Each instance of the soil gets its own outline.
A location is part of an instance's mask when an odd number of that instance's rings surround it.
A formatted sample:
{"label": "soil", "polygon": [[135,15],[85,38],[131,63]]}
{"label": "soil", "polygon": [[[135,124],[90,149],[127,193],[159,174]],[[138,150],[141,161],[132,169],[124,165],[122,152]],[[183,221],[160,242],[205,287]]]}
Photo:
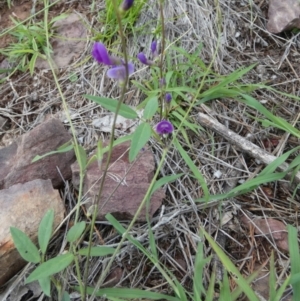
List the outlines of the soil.
{"label": "soil", "polygon": [[[292,32],[286,32],[275,35],[267,32],[268,1],[255,1],[251,9],[248,1],[219,1],[222,14],[221,30],[222,34],[220,46],[217,42],[219,26],[213,0],[206,0],[201,7],[192,1],[178,1],[179,5],[175,7],[167,1],[165,5],[167,40],[191,52],[202,43],[201,59],[208,65],[215,56],[212,66],[214,72],[226,75],[237,69],[256,63],[255,68],[242,78],[244,83],[265,83],[281,93],[264,89],[254,92],[253,96],[275,115],[281,117],[299,129],[299,99],[291,99],[286,93],[299,97],[299,80],[300,70],[299,35]],[[166,217],[175,214],[168,224],[159,226],[155,233],[159,258],[184,286],[191,292],[193,273],[193,261],[197,252],[197,239],[200,227],[204,227],[211,235],[217,237],[218,230],[227,234],[221,247],[246,277],[260,266],[266,264],[274,250],[277,274],[288,275],[290,270],[283,265],[288,259],[288,254],[278,249],[275,243],[265,236],[254,235],[253,229],[245,228],[241,223],[241,215],[275,218],[291,225],[298,225],[299,196],[284,180],[265,184],[253,191],[211,207],[200,207],[192,201],[203,196],[203,190],[191,175],[182,180],[167,186],[167,198],[164,205]],[[95,64],[90,57],[91,42],[94,32],[101,32],[102,26],[99,15],[104,6],[103,1],[95,1],[97,9],[91,13],[91,3],[87,1],[61,2],[50,8],[49,18],[66,12],[80,15],[86,27],[87,36],[84,40],[84,48],[74,56],[68,66],[56,69],[56,75],[68,104],[78,139],[84,148],[91,149],[97,145],[97,141],[108,136],[92,125],[94,119],[107,113],[102,108],[84,99],[83,94],[98,94],[108,97],[118,97],[118,86],[104,76],[104,68]],[[35,70],[34,76],[19,71],[1,84],[0,95],[0,116],[6,120],[5,129],[0,130],[0,147],[6,147],[17,137],[53,115],[61,119],[68,128],[59,93],[52,72],[45,67]],[[188,132],[193,149],[189,149],[182,139],[183,145],[205,178],[211,194],[223,194],[231,181],[246,180],[264,167],[256,158],[252,158],[228,143],[225,139],[211,130],[196,135]],[[261,148],[277,156],[299,145],[299,139],[292,136],[284,137],[284,131],[271,127],[263,127],[257,119],[265,119],[260,113],[234,99],[220,98],[208,102],[219,121],[241,136],[246,137]],[[134,255],[128,251],[121,255],[119,263],[124,274],[117,286],[144,288],[155,288],[159,292],[172,294],[170,287],[141,252],[135,251]],[[153,37],[152,29],[157,25],[158,10],[153,0],[137,21],[136,28],[144,26],[149,35],[143,37],[129,36],[128,43],[131,57],[148,48]],[[0,8],[0,32],[12,26],[10,15],[21,21],[29,17],[32,6],[32,1],[14,1],[13,8]],[[188,169],[175,151],[166,159],[169,163],[164,168],[164,174],[188,173]],[[98,224],[99,240],[109,244],[118,242],[119,238],[114,230],[104,224]],[[132,84],[126,96],[126,104],[137,105],[145,96]],[[149,75],[140,65],[141,69],[135,76],[135,81],[149,80]],[[5,48],[12,40],[11,35],[0,35],[0,48]],[[147,225],[138,225],[132,230],[137,236],[147,230]],[[204,285],[209,283],[212,269],[209,265],[205,268]],[[102,268],[99,262],[99,270],[92,272],[90,281],[93,285]],[[221,226],[221,219],[228,214],[230,218],[225,226]],[[213,253],[206,243],[204,252],[207,257]],[[153,151],[159,158],[160,148],[154,143]],[[76,199],[76,191],[68,191],[69,199]],[[10,65],[4,62],[4,56],[0,56],[0,67]],[[231,176],[231,171],[240,170],[239,176]],[[213,177],[216,171],[223,172],[220,178]],[[192,115],[196,115],[201,108],[195,108]],[[41,21],[44,15],[38,14],[36,19]],[[153,225],[159,220],[159,211]],[[299,154],[292,155],[289,162]],[[148,239],[143,242],[148,248]],[[266,288],[256,288],[257,292]]]}

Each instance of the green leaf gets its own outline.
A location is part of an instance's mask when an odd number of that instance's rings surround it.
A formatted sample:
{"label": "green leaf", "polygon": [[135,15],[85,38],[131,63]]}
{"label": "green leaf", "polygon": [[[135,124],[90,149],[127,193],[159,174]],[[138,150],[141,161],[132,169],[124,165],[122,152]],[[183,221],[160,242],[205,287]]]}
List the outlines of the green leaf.
{"label": "green leaf", "polygon": [[154,235],[150,225],[149,226],[149,231],[148,229],[149,237],[149,242],[151,251],[153,258],[157,261],[159,261],[158,256],[156,243]]}
{"label": "green leaf", "polygon": [[[83,96],[90,100],[91,100],[99,104],[108,110],[115,113],[118,105],[118,100],[114,99],[107,98],[96,96],[89,95],[85,95]],[[130,119],[134,119],[138,117],[137,113],[132,109],[128,106],[122,103],[119,110],[118,114],[126,118]]]}
{"label": "green leaf", "polygon": [[68,242],[74,242],[81,236],[85,229],[86,225],[87,224],[83,221],[81,221],[72,226],[69,230],[66,237]]}
{"label": "green leaf", "polygon": [[64,13],[61,14],[51,19],[50,24],[52,24],[60,20],[67,18],[69,15],[70,14]]}
{"label": "green leaf", "polygon": [[131,145],[129,153],[129,161],[131,162],[136,158],[140,151],[145,145],[149,140],[151,136],[151,130],[152,132],[151,126],[147,123],[144,123],[140,124],[133,134]]}
{"label": "green leaf", "polygon": [[[54,151],[49,152],[40,156],[40,155],[35,156],[32,161],[32,163],[37,161],[41,159],[50,155],[53,155],[54,154],[67,152],[73,149],[73,145],[66,145],[64,148],[61,148],[61,147]],[[69,142],[67,143],[69,144]]]}
{"label": "green leaf", "polygon": [[167,183],[170,183],[181,177],[181,176],[185,174],[181,173],[180,174],[176,174],[168,176],[163,177],[156,181],[151,192],[151,194],[152,194],[161,187]]}
{"label": "green leaf", "polygon": [[85,149],[80,145],[76,145],[78,146],[74,148],[76,155],[76,157],[78,161],[79,167],[80,165],[80,170],[84,171],[86,169],[87,165],[87,155]]}
{"label": "green leaf", "polygon": [[275,299],[276,291],[276,277],[275,270],[274,257],[274,253],[272,250],[270,260],[270,267],[269,284],[269,300],[273,300],[272,301]]}
{"label": "green leaf", "polygon": [[150,119],[154,116],[157,111],[158,107],[158,100],[157,96],[154,97],[149,99],[146,105],[143,113],[143,117],[146,119]]}
{"label": "green leaf", "polygon": [[40,248],[43,254],[45,254],[47,249],[48,244],[52,234],[53,228],[54,214],[54,210],[52,209],[50,210],[48,210],[41,221],[38,230],[38,240]]}
{"label": "green leaf", "polygon": [[[104,246],[98,246],[96,247],[91,247],[91,251],[90,256],[99,256],[99,257],[113,254],[115,252],[115,248],[108,247]],[[82,249],[81,249],[77,252],[81,255],[85,255],[85,257],[88,253],[88,248],[84,248]]]}
{"label": "green leaf", "polygon": [[171,114],[182,122],[183,124],[184,125],[194,132],[198,135],[198,131],[197,128],[200,127],[196,125],[189,122],[177,111],[173,111]]}
{"label": "green leaf", "polygon": [[[297,228],[294,227],[290,225],[287,226],[288,230],[288,241],[290,257],[291,274],[291,278],[300,273],[300,264],[299,266],[300,258],[299,250],[298,237]],[[293,293],[293,301],[297,301],[300,300],[300,287],[299,283],[294,283],[293,285],[292,283]]]}
{"label": "green leaf", "polygon": [[228,277],[227,272],[225,272],[223,277],[223,281],[221,285],[220,293],[220,297],[219,301],[232,301],[234,300],[231,295],[231,293],[229,281]]}
{"label": "green leaf", "polygon": [[191,159],[185,151],[180,144],[177,139],[174,139],[174,144],[180,153],[182,157],[193,173],[200,184],[203,190],[204,194],[204,198],[206,202],[208,202],[210,196],[209,191],[204,178],[202,174],[200,173],[198,169],[195,165]]}
{"label": "green leaf", "polygon": [[[173,301],[180,301],[180,299],[178,298],[159,293],[149,291],[140,289],[124,288],[103,288],[105,289],[100,289],[96,292],[96,296],[100,296],[98,297],[104,296],[109,299],[110,298],[118,298],[131,299],[129,300],[136,299],[159,300],[162,299],[162,300]],[[93,287],[87,287],[87,293],[91,295],[93,293],[94,289]],[[80,287],[76,286],[75,287],[76,291],[80,291]]]}
{"label": "green leaf", "polygon": [[66,291],[63,292],[62,301],[71,301],[70,296]]}
{"label": "green leaf", "polygon": [[210,278],[208,287],[205,301],[213,301],[214,297],[214,290],[216,274],[216,267],[214,266],[212,271],[211,276]]}
{"label": "green leaf", "polygon": [[51,297],[51,282],[50,277],[44,277],[46,278],[42,278],[38,279],[38,281],[44,294],[49,297]]}
{"label": "green leaf", "polygon": [[299,138],[300,138],[300,131],[287,122],[287,121],[280,117],[275,116],[260,103],[254,98],[248,95],[244,94],[239,94],[244,98],[240,100],[240,101],[257,110],[261,113],[265,115],[268,119],[272,121],[274,126],[287,132]]}
{"label": "green leaf", "polygon": [[177,289],[176,295],[177,294],[179,298],[179,300],[183,301],[187,301],[188,300],[186,294],[185,290],[178,280],[177,281],[176,277],[174,277],[174,281]]}
{"label": "green leaf", "polygon": [[14,227],[10,227],[10,232],[12,236],[15,245],[22,258],[29,262],[35,263],[39,263],[41,260],[38,249],[37,248],[26,234],[20,230]]}
{"label": "green leaf", "polygon": [[300,273],[298,273],[294,275],[290,278],[289,284],[294,284],[300,282]]}
{"label": "green leaf", "polygon": [[232,197],[238,194],[247,192],[250,190],[252,190],[258,186],[266,183],[271,182],[284,178],[284,177],[286,174],[286,172],[281,172],[283,173],[276,173],[265,175],[260,175],[255,178],[251,179],[252,180],[247,181],[231,190],[228,194],[227,197]]}
{"label": "green leaf", "polygon": [[259,301],[258,297],[255,294],[251,287],[243,277],[240,273],[238,269],[231,261],[227,256],[217,244],[210,236],[206,231],[202,229],[203,232],[210,245],[215,252],[226,269],[235,276],[234,279],[238,286],[240,286],[245,294],[248,298],[249,300],[254,301]]}
{"label": "green leaf", "polygon": [[34,70],[36,61],[39,55],[38,53],[34,53],[31,58],[29,64],[29,70],[31,77],[34,73]]}
{"label": "green leaf", "polygon": [[202,240],[201,240],[198,245],[195,261],[194,273],[193,282],[193,288],[195,299],[195,301],[201,301],[201,295],[206,293],[205,289],[203,285],[203,275],[205,266],[209,263],[210,259],[210,257],[206,258],[204,257],[203,244]]}
{"label": "green leaf", "polygon": [[26,280],[26,284],[42,278],[45,278],[53,275],[63,270],[71,264],[74,259],[74,255],[69,253],[63,255],[61,255],[51,259],[45,262],[40,265],[30,274]]}

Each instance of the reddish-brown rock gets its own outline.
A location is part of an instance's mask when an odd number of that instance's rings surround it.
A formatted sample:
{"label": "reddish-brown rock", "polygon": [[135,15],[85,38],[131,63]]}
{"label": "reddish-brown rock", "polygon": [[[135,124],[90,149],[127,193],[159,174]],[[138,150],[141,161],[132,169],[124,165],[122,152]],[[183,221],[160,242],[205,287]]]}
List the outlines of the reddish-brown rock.
{"label": "reddish-brown rock", "polygon": [[267,28],[270,32],[275,33],[279,33],[283,31],[295,28],[300,28],[300,2],[297,0],[271,0],[269,5],[268,18]]}
{"label": "reddish-brown rock", "polygon": [[56,188],[62,185],[63,181],[57,169],[59,169],[65,180],[71,178],[71,165],[75,160],[75,156],[73,151],[48,156],[32,164],[32,159],[37,155],[42,155],[55,150],[62,145],[71,139],[71,135],[67,131],[59,120],[55,119],[51,119],[46,122],[42,123],[31,131],[25,134],[20,137],[7,147],[0,149],[0,189],[7,188],[18,183],[24,183],[36,179],[51,179],[54,187]]}
{"label": "reddish-brown rock", "polygon": [[289,251],[288,242],[288,235],[287,231],[286,226],[282,221],[276,220],[272,218],[256,218],[252,219],[252,221],[248,219],[244,214],[241,219],[241,222],[244,226],[249,228],[251,224],[254,225],[254,230],[255,234],[260,235],[265,235],[274,239],[275,244],[276,242],[277,247],[284,251],[288,252]]}
{"label": "reddish-brown rock", "polygon": [[[53,53],[51,54],[55,69],[56,68],[65,68],[69,66],[72,62],[80,57],[84,51],[86,46],[87,32],[87,27],[81,19],[79,15],[74,13],[72,13],[65,18],[58,20],[52,25],[55,30],[55,37],[51,38],[50,42],[52,46]],[[35,67],[39,69],[51,69],[47,61],[42,59],[43,58],[38,58],[36,62]]]}
{"label": "reddish-brown rock", "polygon": [[7,189],[0,190],[0,219],[1,223],[0,232],[0,286],[2,285],[19,271],[26,263],[20,256],[14,245],[10,232],[10,227],[15,227],[25,232],[35,243],[37,240],[38,227],[42,218],[48,209],[53,209],[55,213],[54,227],[57,227],[64,218],[64,206],[58,191],[53,188],[50,180],[41,180],[37,179],[23,184],[17,184]]}
{"label": "reddish-brown rock", "polygon": [[[144,150],[140,152],[139,156],[135,162],[129,163],[128,157],[129,143],[124,143],[114,147],[107,175],[105,181],[99,204],[99,211],[97,216],[99,220],[104,220],[107,213],[112,213],[117,219],[130,219],[134,216],[146,193],[153,176],[155,167],[153,155],[150,150]],[[94,162],[88,167],[84,183],[84,193],[89,200],[87,207],[88,209],[92,204],[94,199],[98,194],[102,175],[106,164],[107,154],[103,158],[100,170],[98,162]],[[163,190],[159,188],[152,196],[150,202],[150,218],[154,213],[160,207],[165,194]],[[77,163],[72,164],[73,178],[73,185],[78,187],[79,183],[79,168]],[[144,208],[138,218],[139,221],[146,221],[146,210]],[[113,193],[112,197],[109,196]]]}

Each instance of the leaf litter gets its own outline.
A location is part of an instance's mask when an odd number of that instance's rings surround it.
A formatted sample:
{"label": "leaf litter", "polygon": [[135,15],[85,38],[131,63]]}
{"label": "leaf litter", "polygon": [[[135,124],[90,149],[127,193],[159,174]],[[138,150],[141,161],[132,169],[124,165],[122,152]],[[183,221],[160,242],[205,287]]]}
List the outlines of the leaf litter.
{"label": "leaf litter", "polygon": [[[270,236],[270,220],[277,228],[277,223],[298,224],[299,196],[289,189],[285,180],[265,184],[253,191],[229,200],[204,204],[194,203],[195,199],[202,197],[202,189],[192,176],[176,150],[171,148],[161,172],[162,176],[184,172],[185,176],[165,187],[167,195],[163,205],[151,222],[153,228],[160,259],[188,290],[192,288],[193,260],[197,248],[199,225],[203,226],[212,236],[221,231],[227,238],[220,243],[245,277],[268,260],[273,249],[277,263],[276,273],[283,282],[289,270],[283,267],[288,258],[287,254],[277,245],[275,237]],[[222,23],[218,21],[216,2],[212,0],[197,1],[193,0],[185,1],[175,0],[165,2],[166,28],[167,39],[191,54],[202,43],[201,59],[208,65],[214,57],[212,67],[214,72],[224,75],[254,63],[258,66],[241,79],[245,83],[259,83],[264,81],[281,92],[298,96],[300,67],[299,68],[298,36],[288,32],[275,35],[267,31],[266,24],[268,8],[267,1],[254,1],[250,7],[248,1],[230,1],[220,0],[218,9],[222,10]],[[98,140],[108,137],[92,122],[101,116],[107,116],[107,111],[84,98],[83,94],[95,94],[107,97],[118,97],[118,89],[115,83],[104,76],[106,70],[88,59],[92,44],[86,41],[84,49],[70,65],[58,71],[60,85],[71,109],[76,115],[73,121],[79,141],[88,149],[93,148]],[[47,118],[63,111],[58,92],[50,72],[37,69],[33,78],[28,74],[16,74],[8,81],[1,84],[0,97],[1,101],[0,115],[7,120],[8,129],[0,133],[1,140],[12,139],[28,131]],[[242,152],[220,135],[208,129],[197,134],[189,133],[191,150],[183,139],[182,144],[205,178],[211,194],[225,193],[227,187],[239,180],[254,177],[263,167],[260,162]],[[224,97],[215,99],[208,103],[218,121],[264,150],[267,140],[280,142],[272,149],[273,155],[278,156],[298,145],[300,141],[274,128],[263,127],[257,118],[264,119],[258,112],[233,99]],[[139,251],[133,250],[129,244],[125,244],[114,267],[121,266],[124,275],[118,280],[118,286],[153,288],[160,292],[172,293],[162,277]],[[128,39],[129,56],[134,56],[144,50],[146,55],[154,36],[150,30],[158,25],[156,1],[150,0],[135,25],[143,28],[147,35],[139,34]],[[274,114],[283,118],[291,124],[298,123],[299,102],[269,90],[260,90],[253,95]],[[103,25],[97,21],[95,12],[90,12],[90,0],[83,3],[74,0],[52,7],[51,14],[58,14],[70,11],[84,15],[87,27],[101,31]],[[95,242],[114,246],[120,241],[114,230],[104,222],[98,222]],[[148,246],[148,225],[138,223],[132,230],[133,235],[144,245]],[[131,85],[126,95],[126,103],[135,107],[145,97]],[[92,258],[88,282],[92,285],[103,269],[100,259]],[[69,212],[76,202],[76,195],[68,183],[62,193]],[[260,220],[264,225],[249,228],[239,212],[245,212],[254,221]],[[149,78],[146,68],[141,68],[135,75],[136,82]],[[53,242],[52,251],[54,256],[63,244],[63,234]],[[158,161],[162,150],[159,145],[153,142],[151,146]],[[71,270],[65,285],[73,284],[76,277]],[[209,283],[211,269],[206,267],[204,286]],[[96,12],[104,8],[103,1],[96,1]],[[225,225],[219,226],[224,215],[230,217]],[[193,110],[193,116],[205,111],[198,107]],[[0,25],[1,31],[7,26],[1,18]],[[173,57],[173,65],[179,64],[179,57]],[[204,254],[209,255],[211,251],[208,247]],[[254,233],[259,228],[262,233]],[[217,170],[220,177],[215,176]]]}

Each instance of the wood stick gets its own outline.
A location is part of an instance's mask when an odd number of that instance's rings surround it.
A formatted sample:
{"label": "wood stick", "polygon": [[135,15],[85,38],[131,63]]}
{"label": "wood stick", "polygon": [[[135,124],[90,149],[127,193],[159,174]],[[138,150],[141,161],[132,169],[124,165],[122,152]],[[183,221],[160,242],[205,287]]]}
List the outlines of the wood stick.
{"label": "wood stick", "polygon": [[[219,134],[232,144],[236,146],[243,151],[267,165],[271,164],[277,157],[273,155],[262,149],[256,145],[232,131],[212,117],[206,114],[198,113],[199,118],[198,120],[201,125],[206,127],[214,131]],[[276,168],[280,171],[286,171],[289,165],[287,163],[283,163]],[[297,172],[294,177],[294,181],[298,184],[300,183],[300,172]],[[211,110],[205,106],[206,111]]]}

